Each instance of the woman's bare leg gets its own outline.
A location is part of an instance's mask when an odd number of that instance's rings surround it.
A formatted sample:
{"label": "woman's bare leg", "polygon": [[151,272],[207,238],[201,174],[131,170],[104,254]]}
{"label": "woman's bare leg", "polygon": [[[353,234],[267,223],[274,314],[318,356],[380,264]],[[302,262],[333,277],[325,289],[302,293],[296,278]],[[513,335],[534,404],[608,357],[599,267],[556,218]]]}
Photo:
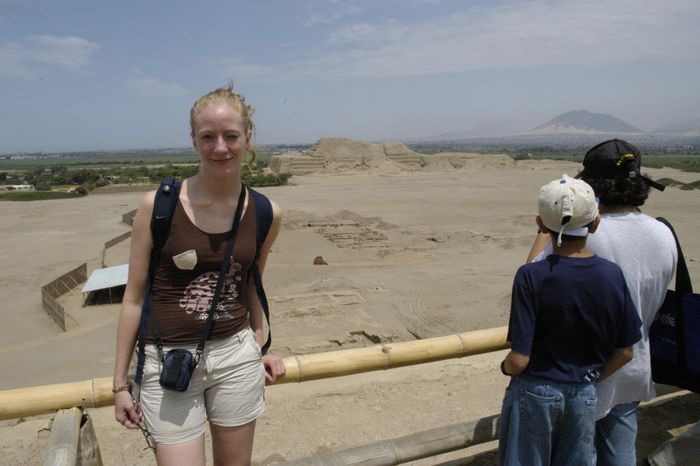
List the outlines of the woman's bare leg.
{"label": "woman's bare leg", "polygon": [[255,428],[255,420],[241,426],[231,427],[218,426],[212,423],[210,425],[212,439],[214,466],[249,466],[251,462],[253,444]]}
{"label": "woman's bare leg", "polygon": [[158,466],[205,466],[205,455],[204,446],[205,448],[204,434],[195,439],[184,443],[172,444],[158,444],[156,450],[156,458]]}

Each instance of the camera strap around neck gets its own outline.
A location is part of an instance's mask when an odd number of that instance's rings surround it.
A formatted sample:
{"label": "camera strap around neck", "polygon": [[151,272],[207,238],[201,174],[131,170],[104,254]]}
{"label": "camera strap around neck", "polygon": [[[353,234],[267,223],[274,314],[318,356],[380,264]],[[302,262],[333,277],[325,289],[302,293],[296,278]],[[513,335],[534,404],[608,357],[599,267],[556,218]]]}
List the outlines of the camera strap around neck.
{"label": "camera strap around neck", "polygon": [[[207,318],[206,326],[202,336],[199,341],[193,361],[193,368],[198,364],[212,329],[214,321],[214,315],[219,305],[219,298],[224,281],[232,256],[233,250],[239,227],[246,196],[246,189],[245,185],[241,184],[240,193],[235,213],[230,237],[228,241],[222,262]],[[151,312],[151,323],[159,356],[162,362],[164,359],[163,346],[156,317],[155,312]]]}

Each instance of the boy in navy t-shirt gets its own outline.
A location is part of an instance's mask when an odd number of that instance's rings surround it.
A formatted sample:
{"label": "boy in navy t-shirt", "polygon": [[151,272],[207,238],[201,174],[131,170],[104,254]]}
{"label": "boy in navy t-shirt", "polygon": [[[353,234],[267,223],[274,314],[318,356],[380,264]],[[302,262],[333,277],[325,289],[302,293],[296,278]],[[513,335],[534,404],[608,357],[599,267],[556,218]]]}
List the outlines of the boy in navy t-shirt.
{"label": "boy in navy t-shirt", "polygon": [[587,234],[595,232],[600,220],[593,190],[587,183],[565,176],[546,184],[540,190],[537,223],[540,230],[551,234],[555,252],[544,260],[526,264],[519,268],[514,279],[508,337],[512,348],[501,365],[503,373],[512,377],[504,398],[499,427],[499,452],[501,465],[592,465],[595,460],[594,440],[596,404],[595,383],[607,377],[632,359],[632,345],[641,338],[641,322],[629,294],[622,272],[618,266],[589,252],[585,246]]}

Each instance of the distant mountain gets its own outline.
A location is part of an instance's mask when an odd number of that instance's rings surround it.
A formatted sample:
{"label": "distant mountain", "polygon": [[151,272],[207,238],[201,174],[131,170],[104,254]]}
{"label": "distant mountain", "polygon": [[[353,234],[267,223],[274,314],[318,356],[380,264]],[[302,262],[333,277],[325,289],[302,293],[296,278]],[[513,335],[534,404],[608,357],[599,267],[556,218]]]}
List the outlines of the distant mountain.
{"label": "distant mountain", "polygon": [[471,139],[483,137],[498,137],[512,133],[508,131],[500,131],[496,130],[484,131],[477,129],[472,130],[443,133],[423,139],[430,140],[456,140]]}
{"label": "distant mountain", "polygon": [[692,119],[688,121],[678,122],[666,125],[656,129],[655,133],[672,135],[695,136],[700,136],[700,118]]}
{"label": "distant mountain", "polygon": [[644,132],[619,119],[608,114],[598,113],[593,113],[583,110],[573,110],[560,115],[547,122],[540,125],[533,129],[530,133],[539,134],[567,134],[586,133],[590,134],[603,133],[628,134],[639,134]]}
{"label": "distant mountain", "polygon": [[495,150],[502,147],[533,148],[548,146],[566,149],[576,148],[582,150],[607,139],[619,137],[632,143],[661,153],[669,147],[682,146],[677,153],[686,153],[688,147],[693,147],[691,153],[696,154],[700,145],[700,118],[689,117],[660,127],[652,132],[645,132],[611,115],[578,110],[562,114],[530,131],[519,130],[506,124],[499,128],[499,121],[489,125],[481,124],[468,131],[444,133],[418,139],[399,139],[404,142],[433,144],[445,142],[450,144],[445,146],[445,151],[449,151],[451,147],[470,147],[476,150]]}
{"label": "distant mountain", "polygon": [[479,138],[490,137],[498,137],[510,135],[519,132],[517,128],[507,122],[500,120],[498,121],[492,121],[480,122],[471,130],[443,133],[424,138],[422,140],[459,140]]}

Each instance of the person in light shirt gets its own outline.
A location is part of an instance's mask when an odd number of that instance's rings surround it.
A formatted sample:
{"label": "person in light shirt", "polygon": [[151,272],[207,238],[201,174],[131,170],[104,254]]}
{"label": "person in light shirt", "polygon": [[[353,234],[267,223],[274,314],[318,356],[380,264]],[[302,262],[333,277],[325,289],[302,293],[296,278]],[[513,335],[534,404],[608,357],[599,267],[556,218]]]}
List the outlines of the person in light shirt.
{"label": "person in light shirt", "polygon": [[[651,376],[649,344],[649,329],[659,308],[662,304],[668,287],[674,275],[677,262],[677,251],[672,233],[666,226],[641,211],[652,187],[662,191],[664,187],[641,173],[641,153],[634,145],[619,139],[612,139],[596,145],[586,153],[583,163],[584,168],[578,176],[592,186],[599,201],[599,207],[602,218],[596,234],[590,236],[587,246],[592,252],[619,265],[623,272],[633,301],[642,321],[642,338],[634,347],[634,359],[608,379],[599,383],[597,389],[596,453],[598,466],[617,465],[636,465],[637,409],[640,401],[647,401],[656,395]],[[549,235],[539,234],[528,257],[528,262],[540,260],[552,251]]]}

